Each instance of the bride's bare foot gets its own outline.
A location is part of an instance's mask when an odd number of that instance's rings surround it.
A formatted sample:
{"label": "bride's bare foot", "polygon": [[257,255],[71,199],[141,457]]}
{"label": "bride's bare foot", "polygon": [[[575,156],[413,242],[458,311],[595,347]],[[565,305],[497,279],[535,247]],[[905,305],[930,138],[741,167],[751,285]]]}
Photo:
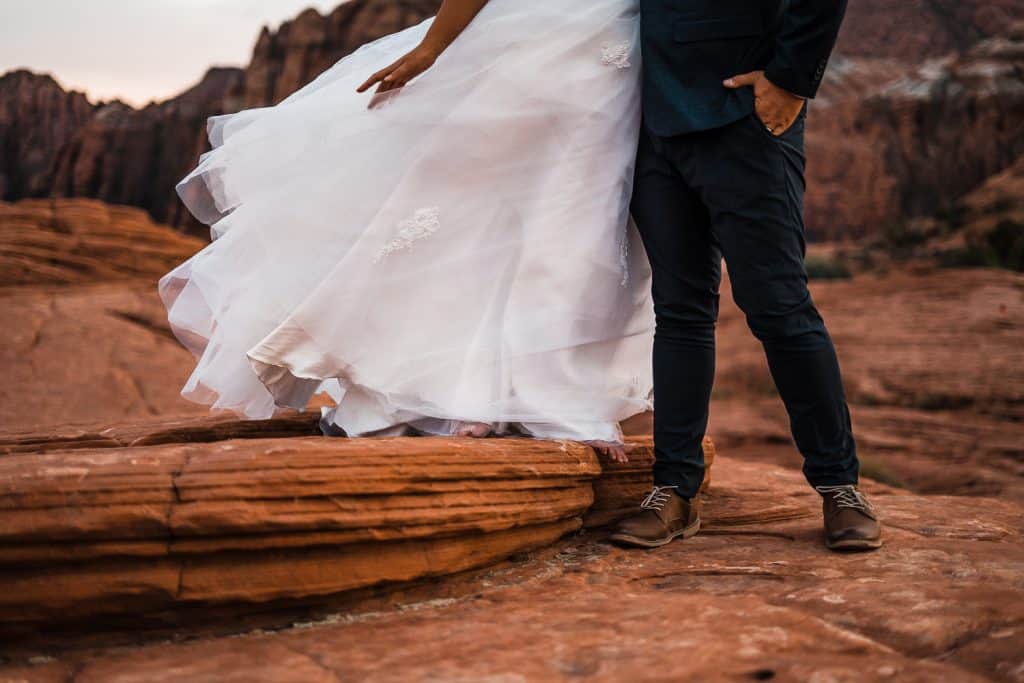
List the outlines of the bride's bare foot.
{"label": "bride's bare foot", "polygon": [[590,441],[585,442],[599,453],[606,456],[616,463],[624,464],[629,462],[628,454],[630,449],[626,445],[618,443],[603,441]]}
{"label": "bride's bare foot", "polygon": [[491,435],[493,432],[492,426],[486,423],[470,422],[463,422],[458,425],[455,430],[455,435],[460,437],[479,438],[485,438]]}

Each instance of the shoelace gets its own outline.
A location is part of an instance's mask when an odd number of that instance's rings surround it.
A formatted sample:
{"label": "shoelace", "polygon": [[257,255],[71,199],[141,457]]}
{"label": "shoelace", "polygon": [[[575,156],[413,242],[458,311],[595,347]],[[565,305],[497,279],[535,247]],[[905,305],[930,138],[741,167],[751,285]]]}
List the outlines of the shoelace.
{"label": "shoelace", "polygon": [[814,488],[821,494],[832,497],[839,508],[849,508],[864,512],[873,512],[873,508],[861,492],[854,485],[843,485],[841,486],[819,486]]}
{"label": "shoelace", "polygon": [[640,505],[641,509],[648,510],[660,510],[670,500],[672,495],[676,495],[672,491],[678,488],[677,486],[654,486],[652,490],[644,499]]}

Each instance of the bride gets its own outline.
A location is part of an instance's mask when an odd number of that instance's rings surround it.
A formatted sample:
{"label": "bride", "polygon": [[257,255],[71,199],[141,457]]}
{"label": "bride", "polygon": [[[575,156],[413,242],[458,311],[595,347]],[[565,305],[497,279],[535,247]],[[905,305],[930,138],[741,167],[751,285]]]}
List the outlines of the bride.
{"label": "bride", "polygon": [[640,120],[639,20],[636,0],[446,0],[436,18],[365,46],[278,105],[212,118],[208,127],[213,148],[177,189],[194,216],[211,226],[214,243],[161,279],[160,291],[176,335],[199,359],[182,395],[254,419],[268,418],[281,408],[303,409],[316,393],[329,392],[337,406],[324,410],[323,430],[355,436],[411,433],[472,436],[509,433],[594,442],[622,460],[620,421],[651,408],[653,316],[646,259],[627,215]]}

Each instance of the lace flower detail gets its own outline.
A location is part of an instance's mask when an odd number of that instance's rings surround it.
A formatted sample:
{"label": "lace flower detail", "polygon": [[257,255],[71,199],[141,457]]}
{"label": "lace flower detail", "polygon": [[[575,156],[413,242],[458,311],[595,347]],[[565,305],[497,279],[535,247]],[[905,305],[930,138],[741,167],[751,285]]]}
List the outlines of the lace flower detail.
{"label": "lace flower detail", "polygon": [[399,230],[396,238],[384,245],[375,258],[374,263],[379,262],[384,258],[397,251],[410,249],[414,243],[435,233],[440,227],[439,215],[441,210],[437,207],[430,207],[417,210],[412,217],[399,223]]}
{"label": "lace flower detail", "polygon": [[625,69],[632,66],[629,60],[632,45],[629,41],[616,44],[605,44],[602,48],[602,63],[607,66],[613,66],[619,69]]}

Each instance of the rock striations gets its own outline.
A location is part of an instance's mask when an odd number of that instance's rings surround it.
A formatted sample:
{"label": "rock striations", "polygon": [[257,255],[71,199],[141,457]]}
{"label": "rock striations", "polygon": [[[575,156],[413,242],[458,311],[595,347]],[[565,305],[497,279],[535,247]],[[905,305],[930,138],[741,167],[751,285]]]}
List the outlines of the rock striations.
{"label": "rock striations", "polygon": [[143,210],[82,199],[40,199],[0,205],[0,363],[6,379],[0,385],[0,431],[52,429],[70,424],[154,419],[161,416],[206,413],[206,408],[187,403],[178,393],[191,371],[193,356],[174,339],[156,291],[156,279],[200,249],[203,242],[153,222]]}
{"label": "rock striations", "polygon": [[[94,635],[76,640],[65,633],[36,645],[10,638],[1,646],[0,681],[141,681],[349,681],[681,681],[950,682],[1018,681],[1024,647],[1024,507],[1002,500],[919,496],[875,484],[867,484],[887,527],[886,546],[872,555],[834,555],[821,546],[819,501],[798,472],[726,457],[704,504],[705,531],[696,538],[653,551],[622,550],[606,543],[600,530],[567,537],[549,549],[523,553],[494,568],[396,590],[366,592],[350,601],[210,633],[217,612],[204,610],[202,626],[183,631],[118,636],[116,647]],[[554,496],[541,488],[553,460],[576,477],[597,469],[576,447],[542,457],[506,443],[501,451],[506,481],[517,480],[530,495]],[[214,580],[207,559],[198,559],[176,589],[169,574],[166,589],[201,595],[220,583],[237,590],[292,551],[264,550],[253,564],[228,567]],[[314,580],[326,586],[368,578],[356,573],[359,560],[331,547],[307,553],[308,563],[277,567],[298,582]],[[444,540],[434,539],[438,546],[411,556],[383,568],[397,575],[409,569],[467,564],[491,550],[467,543],[464,554],[443,549]],[[434,456],[452,473],[464,457],[494,472],[486,457],[500,452],[494,448]],[[496,546],[518,533],[517,541],[530,546],[545,533],[536,525],[488,535]],[[356,517],[343,503],[307,515],[325,525]],[[60,584],[40,572],[26,585],[56,592]],[[190,500],[216,492],[193,481],[181,491]],[[431,524],[452,523],[460,507],[438,509]],[[460,494],[467,515],[480,508],[467,485]],[[386,478],[409,482],[417,471],[411,462],[406,476],[386,467]],[[128,580],[117,586],[125,594],[152,584]],[[563,489],[564,510],[578,506]],[[557,506],[545,504],[536,516],[553,514]],[[229,522],[242,525],[248,516],[239,512]],[[495,483],[472,479],[473,489]],[[422,515],[424,510],[411,508],[401,514]],[[162,563],[152,559],[153,577]]]}
{"label": "rock striations", "polygon": [[243,75],[240,69],[219,68],[210,70],[198,85],[176,98],[138,110],[119,102],[102,104],[54,159],[54,175],[50,195],[60,197],[90,197],[116,204],[137,206],[145,209],[159,222],[192,227],[197,234],[204,233],[181,206],[173,187],[194,165],[199,155],[206,149],[205,122],[210,116],[238,109]]}
{"label": "rock striations", "polygon": [[200,240],[184,236],[167,227],[156,225],[144,211],[130,207],[109,205],[93,200],[41,200],[24,200],[14,204],[0,202],[0,286],[89,284],[143,277],[158,277],[194,254],[203,245]]}
{"label": "rock striations", "polygon": [[[79,438],[6,436],[0,454],[0,620],[11,625],[74,620],[103,615],[143,615],[170,608],[320,597],[383,583],[443,575],[489,564],[518,552],[546,545],[587,522],[602,523],[633,508],[650,485],[651,443],[641,441],[630,465],[603,464],[589,447],[575,443],[508,439],[332,439],[298,436],[315,430],[315,416],[260,424],[256,435],[250,423],[197,421],[191,431],[177,424],[79,434]],[[707,442],[708,464],[714,461],[713,447]],[[265,438],[293,431],[291,438]]]}

